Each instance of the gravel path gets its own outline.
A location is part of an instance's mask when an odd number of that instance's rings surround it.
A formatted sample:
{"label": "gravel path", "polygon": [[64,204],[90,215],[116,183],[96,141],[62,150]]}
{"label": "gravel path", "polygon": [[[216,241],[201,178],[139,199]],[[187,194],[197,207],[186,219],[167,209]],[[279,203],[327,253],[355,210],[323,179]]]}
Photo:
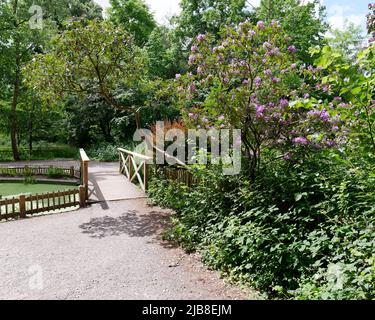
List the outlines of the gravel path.
{"label": "gravel path", "polygon": [[237,288],[224,283],[217,272],[209,271],[204,267],[196,255],[187,255],[180,249],[161,240],[160,232],[167,223],[169,213],[159,208],[147,206],[144,199],[109,202],[104,206],[99,204],[78,211],[39,217],[17,221],[0,223],[0,299],[178,299],[237,299],[256,298],[256,293],[251,291],[244,292]]}

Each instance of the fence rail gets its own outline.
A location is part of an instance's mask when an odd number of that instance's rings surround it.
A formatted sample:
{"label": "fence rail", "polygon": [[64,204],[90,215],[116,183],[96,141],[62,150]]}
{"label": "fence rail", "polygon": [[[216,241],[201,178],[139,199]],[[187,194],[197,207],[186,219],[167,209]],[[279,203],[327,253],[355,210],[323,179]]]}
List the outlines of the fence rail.
{"label": "fence rail", "polygon": [[26,218],[27,215],[31,215],[46,212],[54,211],[78,206],[83,207],[85,206],[85,190],[83,186],[80,186],[79,189],[74,189],[63,191],[32,195],[22,195],[15,197],[0,200],[0,220],[14,218]]}
{"label": "fence rail", "polygon": [[6,167],[0,167],[0,175],[13,176],[22,176],[26,173],[30,173],[34,175],[40,175],[51,176],[49,175],[65,176],[79,179],[81,175],[81,170],[73,166],[69,167],[55,167],[51,166],[47,167],[37,167],[33,166],[31,167],[27,166],[21,167],[14,167],[10,166]]}

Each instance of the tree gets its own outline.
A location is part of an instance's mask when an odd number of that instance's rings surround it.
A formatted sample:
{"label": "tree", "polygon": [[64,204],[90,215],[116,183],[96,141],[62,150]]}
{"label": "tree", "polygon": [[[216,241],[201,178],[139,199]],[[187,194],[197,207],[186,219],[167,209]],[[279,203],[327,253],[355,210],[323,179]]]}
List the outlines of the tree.
{"label": "tree", "polygon": [[182,0],[180,4],[182,11],[179,17],[174,18],[177,27],[177,31],[182,39],[194,39],[196,35],[207,32],[218,36],[220,29],[228,25],[234,25],[246,19],[250,14],[246,7],[246,0]]}
{"label": "tree", "polygon": [[331,29],[330,31],[331,35],[327,39],[328,45],[343,55],[346,59],[351,60],[355,59],[356,54],[360,51],[361,48],[364,44],[365,39],[362,28],[350,22],[346,22],[344,30],[336,29]]}
{"label": "tree", "polygon": [[[133,39],[126,31],[107,22],[79,20],[71,23],[66,31],[54,40],[51,51],[43,55],[37,55],[32,63],[27,66],[24,73],[27,77],[30,86],[39,91],[43,100],[48,104],[64,99],[72,94],[81,98],[86,98],[89,94],[99,94],[111,106],[117,109],[131,112],[135,116],[137,127],[141,128],[141,120],[139,115],[140,107],[132,103],[133,92],[138,90],[143,80],[145,62],[143,51],[135,45]],[[131,102],[127,104],[123,102],[127,98]]]}
{"label": "tree", "polygon": [[[345,51],[341,51],[328,46],[321,48],[315,48],[311,50],[315,57],[318,56],[315,63],[328,74],[324,77],[323,81],[344,98],[343,102],[339,104],[338,111],[342,113],[350,125],[352,141],[359,142],[364,151],[370,153],[375,154],[375,42],[370,40],[369,46],[359,51],[357,55],[349,61],[345,55]],[[375,30],[374,25],[375,17],[375,5],[370,4],[368,8],[372,11],[368,16],[368,30],[369,34]]]}
{"label": "tree", "polygon": [[188,70],[187,60],[192,43],[198,34],[209,32],[219,39],[219,33],[221,29],[228,25],[235,25],[249,17],[251,13],[247,8],[246,0],[183,0],[179,3],[182,9],[180,15],[172,17],[171,21],[173,28],[170,35],[173,51],[170,51],[173,55],[172,59],[177,70],[182,73]]}
{"label": "tree", "polygon": [[[0,54],[1,84],[4,88],[1,99],[7,100],[11,100],[10,127],[11,142],[14,160],[20,160],[17,144],[17,108],[20,97],[23,93],[21,69],[32,57],[36,53],[41,53],[47,42],[56,32],[55,24],[60,24],[73,14],[70,10],[75,10],[79,4],[84,4],[84,8],[74,14],[86,14],[90,8],[95,7],[92,0],[75,0],[72,4],[69,0],[59,1],[41,0],[39,4],[43,10],[39,18],[43,18],[42,23],[38,28],[34,28],[29,24],[35,14],[33,7],[35,1],[29,0],[0,0]],[[101,15],[101,11],[95,11],[96,13]]]}
{"label": "tree", "polygon": [[307,1],[299,0],[262,0],[260,6],[255,10],[257,19],[264,20],[270,22],[274,19],[279,20],[286,34],[291,37],[291,40],[298,49],[298,58],[308,64],[312,64],[313,62],[309,53],[309,48],[318,45],[324,45],[324,35],[328,29],[328,25],[325,21],[325,7],[320,4],[320,0]]}
{"label": "tree", "polygon": [[149,68],[149,74],[152,79],[158,78],[167,79],[173,78],[176,73],[179,72],[178,68],[182,63],[185,63],[185,59],[178,54],[180,49],[179,48],[176,41],[174,41],[173,36],[173,31],[164,26],[156,27],[151,34],[145,48],[148,54]]}
{"label": "tree", "polygon": [[[296,154],[304,155],[311,151],[318,150],[336,145],[339,119],[334,113],[334,108],[321,103],[316,99],[310,98],[311,88],[304,80],[304,72],[315,74],[319,72],[312,67],[306,70],[303,64],[299,69],[296,63],[296,47],[288,42],[279,23],[274,20],[269,26],[260,20],[255,27],[248,20],[237,27],[227,28],[221,39],[217,41],[210,35],[198,34],[196,44],[192,46],[189,62],[195,71],[184,76],[177,74],[177,90],[180,95],[179,105],[186,122],[193,127],[241,129],[244,147],[249,166],[249,176],[253,181],[259,172],[263,152],[272,150],[279,153],[279,157],[288,160]],[[332,109],[333,115],[328,111]]]}
{"label": "tree", "polygon": [[143,0],[110,0],[111,7],[109,10],[109,18],[115,25],[120,26],[132,34],[134,38],[137,45],[142,46],[147,42],[152,32],[157,25],[153,16],[148,7]]}

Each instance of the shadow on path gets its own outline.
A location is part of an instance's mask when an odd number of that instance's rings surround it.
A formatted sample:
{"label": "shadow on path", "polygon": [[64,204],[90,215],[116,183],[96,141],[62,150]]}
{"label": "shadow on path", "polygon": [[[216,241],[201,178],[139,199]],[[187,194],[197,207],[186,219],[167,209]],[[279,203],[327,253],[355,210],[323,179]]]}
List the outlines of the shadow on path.
{"label": "shadow on path", "polygon": [[97,182],[96,177],[91,177],[89,180],[89,199],[92,199],[92,201],[97,202],[99,202],[103,210],[108,210],[109,208],[108,204]]}
{"label": "shadow on path", "polygon": [[169,221],[168,217],[165,213],[155,212],[156,211],[141,215],[135,210],[130,210],[117,217],[112,217],[106,216],[98,218],[92,218],[90,221],[79,226],[83,230],[82,232],[89,235],[90,237],[99,239],[111,236],[119,236],[125,234],[131,237],[146,237],[158,234],[167,226]]}

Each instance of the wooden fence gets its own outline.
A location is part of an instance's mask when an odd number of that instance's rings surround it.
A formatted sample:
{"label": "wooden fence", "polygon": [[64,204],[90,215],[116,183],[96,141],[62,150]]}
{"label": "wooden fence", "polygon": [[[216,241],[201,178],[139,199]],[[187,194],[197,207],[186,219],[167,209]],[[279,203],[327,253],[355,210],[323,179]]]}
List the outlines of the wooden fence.
{"label": "wooden fence", "polygon": [[81,169],[76,167],[72,166],[68,168],[64,167],[55,167],[51,166],[47,167],[31,167],[27,166],[21,167],[11,167],[0,167],[0,175],[9,176],[24,176],[26,172],[33,175],[56,176],[63,176],[75,178],[79,179],[81,175]]}
{"label": "wooden fence", "polygon": [[75,207],[79,206],[84,207],[86,202],[85,191],[84,187],[80,185],[79,189],[74,189],[63,191],[32,195],[21,195],[17,197],[8,198],[0,200],[0,220],[14,218],[26,218],[26,216],[45,212],[50,212],[67,208]]}
{"label": "wooden fence", "polygon": [[194,184],[198,183],[198,179],[193,174],[190,170],[184,167],[172,166],[158,166],[156,169],[156,174],[160,173],[164,175],[166,179],[187,185],[189,187],[193,186]]}

